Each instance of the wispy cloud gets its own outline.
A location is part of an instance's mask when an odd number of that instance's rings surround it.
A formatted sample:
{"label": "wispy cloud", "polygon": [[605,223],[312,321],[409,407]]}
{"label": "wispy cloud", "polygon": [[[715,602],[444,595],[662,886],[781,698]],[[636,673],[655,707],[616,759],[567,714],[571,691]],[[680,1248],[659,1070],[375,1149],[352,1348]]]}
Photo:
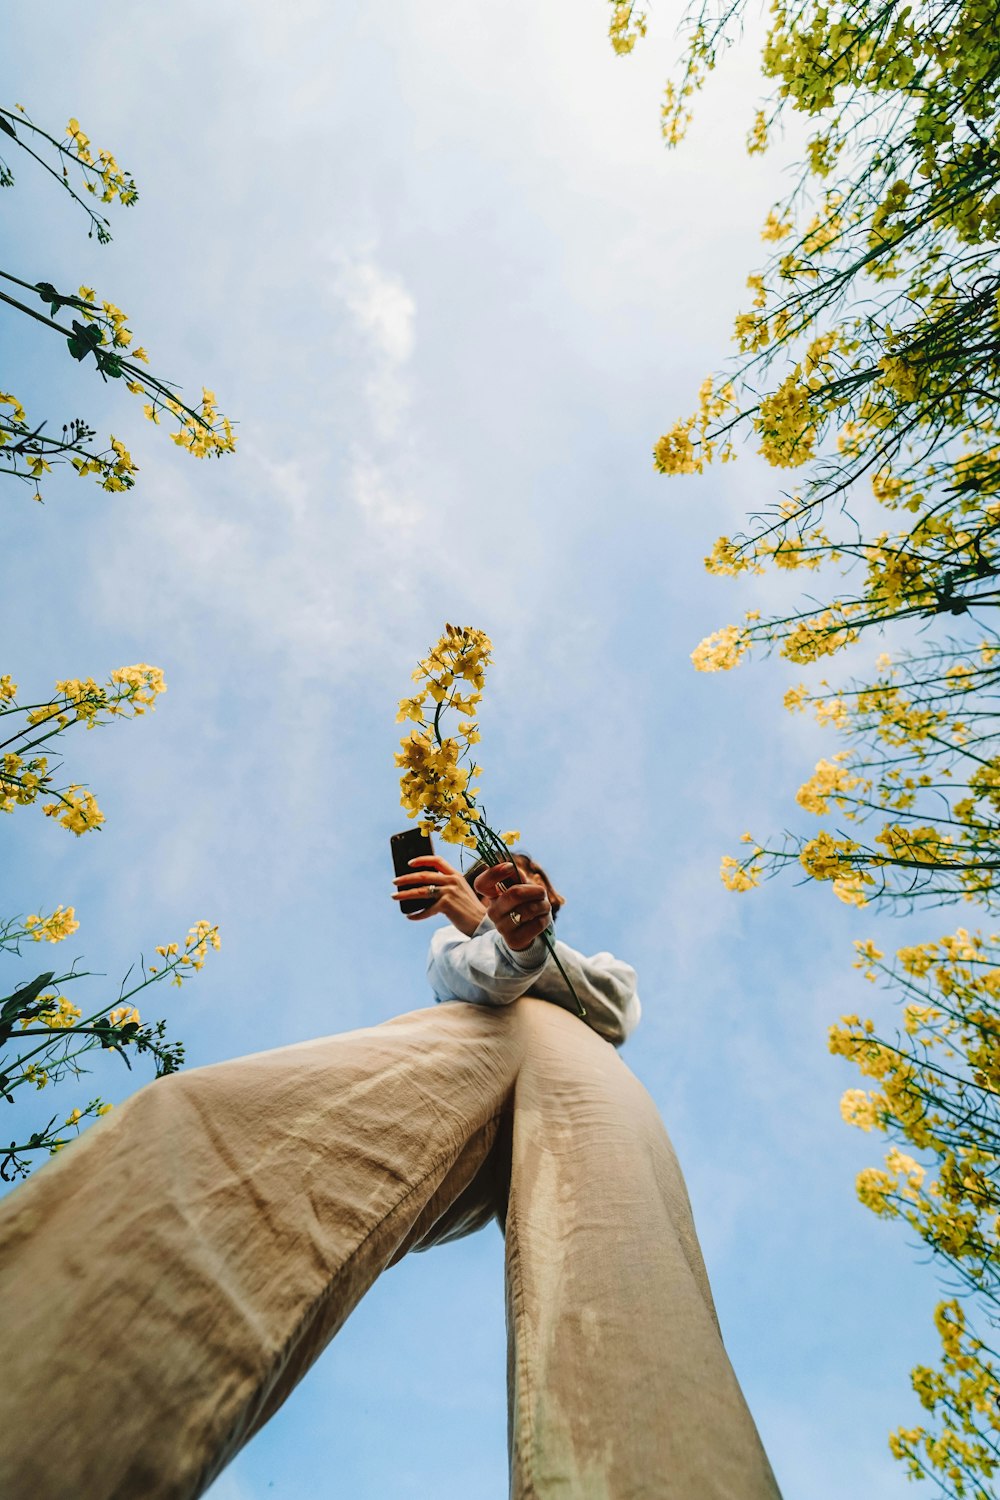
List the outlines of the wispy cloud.
{"label": "wispy cloud", "polygon": [[406,371],[415,347],[416,302],[400,276],[381,267],[372,254],[339,261],[334,280],[334,292],[348,312],[364,341],[369,369],[364,382],[369,417],[376,437],[387,442],[397,436],[406,415],[410,394]]}

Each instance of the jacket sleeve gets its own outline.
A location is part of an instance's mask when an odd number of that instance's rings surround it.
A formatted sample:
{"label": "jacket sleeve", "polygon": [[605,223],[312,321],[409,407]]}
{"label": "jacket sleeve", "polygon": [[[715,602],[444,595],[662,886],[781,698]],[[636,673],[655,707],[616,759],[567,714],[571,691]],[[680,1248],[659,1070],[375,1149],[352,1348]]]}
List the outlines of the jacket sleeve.
{"label": "jacket sleeve", "polygon": [[458,1000],[495,1006],[508,1005],[531,988],[545,966],[548,955],[544,942],[539,937],[523,952],[511,951],[488,918],[484,918],[472,936],[467,938],[451,925],[439,929],[432,936],[428,961],[428,979],[438,1000]]}
{"label": "jacket sleeve", "polygon": [[[458,1000],[496,1006],[509,1004],[527,992],[577,1014],[577,1005],[573,994],[540,937],[522,952],[513,952],[486,917],[469,939],[450,926],[437,930],[432,937],[428,965],[428,978],[438,1000]],[[560,941],[555,942],[556,953],[586,1011],[585,1023],[618,1048],[637,1025],[641,1013],[634,968],[605,952],[588,958]]]}
{"label": "jacket sleeve", "polygon": [[[586,1012],[585,1022],[615,1047],[620,1047],[637,1025],[641,1015],[636,970],[607,951],[587,957],[560,941],[555,941],[555,952]],[[539,978],[530,985],[531,993],[578,1014],[578,1008],[573,994],[552,958],[547,954],[547,962]]]}

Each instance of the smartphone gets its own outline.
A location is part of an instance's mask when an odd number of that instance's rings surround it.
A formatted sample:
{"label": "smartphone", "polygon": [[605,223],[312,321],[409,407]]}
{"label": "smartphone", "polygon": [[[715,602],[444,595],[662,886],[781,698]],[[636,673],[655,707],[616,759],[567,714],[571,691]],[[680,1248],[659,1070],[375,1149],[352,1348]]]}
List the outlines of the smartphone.
{"label": "smartphone", "polygon": [[[416,826],[403,832],[392,835],[390,842],[395,875],[400,875],[417,873],[409,868],[409,861],[417,857],[430,855],[434,852],[431,838]],[[424,911],[434,904],[433,900],[422,897],[401,901],[398,905],[402,913],[407,915]],[[433,873],[428,871],[428,882],[433,883]]]}

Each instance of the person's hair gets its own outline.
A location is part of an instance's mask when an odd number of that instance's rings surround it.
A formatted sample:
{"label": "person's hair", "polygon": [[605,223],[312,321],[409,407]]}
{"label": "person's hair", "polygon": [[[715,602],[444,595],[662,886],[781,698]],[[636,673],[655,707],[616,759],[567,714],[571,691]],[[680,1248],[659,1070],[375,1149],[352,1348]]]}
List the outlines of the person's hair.
{"label": "person's hair", "polygon": [[[524,864],[530,872],[539,875],[551,886],[547,873],[528,851],[524,850],[512,851],[512,857],[515,862]],[[491,866],[486,860],[478,859],[467,869],[463,873],[464,879],[475,893],[475,879]],[[558,917],[558,909],[553,905],[552,912],[553,921]]]}

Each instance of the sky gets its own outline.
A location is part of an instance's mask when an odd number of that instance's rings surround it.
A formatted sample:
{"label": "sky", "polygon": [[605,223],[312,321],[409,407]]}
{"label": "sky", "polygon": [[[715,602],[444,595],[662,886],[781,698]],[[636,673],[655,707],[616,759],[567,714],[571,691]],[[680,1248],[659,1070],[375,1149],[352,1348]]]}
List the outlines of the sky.
{"label": "sky", "polygon": [[[43,508],[8,486],[0,608],[5,670],[41,697],[54,680],[150,661],[169,683],[155,714],[65,743],[70,779],[91,784],[108,822],[79,840],[27,808],[6,823],[0,910],[77,908],[76,951],[112,985],[135,958],[205,917],[220,925],[222,950],[161,1005],[193,1066],[360,1026],[427,1004],[424,925],[403,924],[390,898],[389,834],[399,829],[395,704],[446,619],[487,630],[495,650],[481,715],[484,804],[496,828],[517,827],[567,898],[559,937],[586,953],[609,949],[637,968],[644,1018],[622,1055],[654,1097],[682,1162],[727,1347],[785,1496],[803,1500],[910,1493],[885,1443],[890,1428],[920,1420],[907,1371],[936,1357],[934,1277],[900,1229],[876,1220],[853,1195],[857,1169],[880,1160],[879,1143],[842,1124],[837,1101],[860,1078],[825,1046],[828,1025],[858,1009],[892,1027],[892,1003],[852,970],[853,938],[903,942],[904,926],[787,879],[738,897],[718,881],[720,855],[804,821],[793,795],[831,741],[780,703],[799,670],[762,660],[725,676],[695,674],[688,655],[704,634],[777,597],[772,581],[711,579],[701,564],[715,537],[777,498],[778,480],[752,453],[704,478],[668,480],[653,473],[650,448],[724,359],[746,276],[763,259],[758,232],[794,158],[794,130],[764,158],[747,159],[742,143],[761,92],[752,34],[706,90],[687,143],[668,153],[657,128],[679,11],[664,8],[631,58],[612,54],[604,0],[493,5],[234,0],[153,8],[106,0],[81,27],[76,6],[56,0],[6,17],[5,92],[57,132],[70,115],[136,175],[141,202],[114,215],[114,244],[98,247],[68,200],[24,170],[6,200],[6,265],[24,279],[93,287],[125,309],[155,368],[194,393],[207,384],[239,429],[237,456],[198,464],[144,422],[135,399],[88,374],[15,318],[2,321],[5,380],[32,414],[79,415],[127,440],[142,470],[133,493],[111,497],[67,474],[52,476]],[[502,1239],[493,1228],[389,1270],[279,1414],[213,1485],[212,1500],[305,1500],[328,1494],[477,1500],[506,1493]],[[120,1099],[141,1080],[120,1068],[94,1075],[107,1099]],[[931,938],[955,923],[932,913],[904,930]]]}

